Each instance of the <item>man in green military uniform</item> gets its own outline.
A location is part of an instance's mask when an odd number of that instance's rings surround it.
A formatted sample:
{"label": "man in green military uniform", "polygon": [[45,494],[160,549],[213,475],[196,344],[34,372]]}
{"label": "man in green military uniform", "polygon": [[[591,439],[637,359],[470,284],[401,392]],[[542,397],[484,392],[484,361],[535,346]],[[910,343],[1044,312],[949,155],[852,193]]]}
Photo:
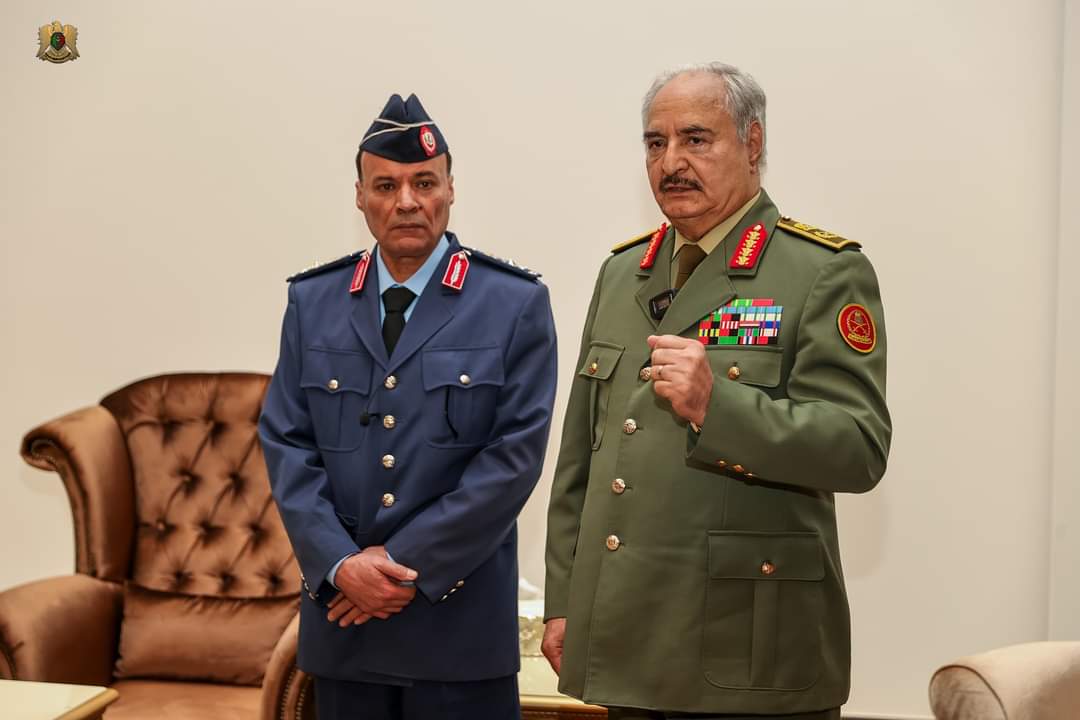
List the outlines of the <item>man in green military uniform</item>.
{"label": "man in green military uniform", "polygon": [[657,203],[671,224],[614,249],[600,271],[588,313],[565,422],[549,511],[544,651],[567,694],[609,707],[616,718],[695,717],[833,719],[848,696],[850,675],[850,620],[840,563],[833,492],[867,492],[884,472],[892,428],[885,400],[886,350],[882,308],[874,270],[857,243],[781,216],[760,184],[765,152],[765,95],[754,80],[734,67],[716,63],[661,75],[646,96],[643,111],[647,172]]}

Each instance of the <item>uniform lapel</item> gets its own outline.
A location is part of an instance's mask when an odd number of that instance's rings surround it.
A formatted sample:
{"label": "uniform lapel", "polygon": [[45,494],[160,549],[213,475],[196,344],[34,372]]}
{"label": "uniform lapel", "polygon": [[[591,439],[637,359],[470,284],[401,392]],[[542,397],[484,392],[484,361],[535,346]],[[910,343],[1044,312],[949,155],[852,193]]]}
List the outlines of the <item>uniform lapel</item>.
{"label": "uniform lapel", "polygon": [[[735,298],[737,293],[730,275],[755,274],[764,257],[764,247],[753,268],[745,270],[728,270],[731,257],[747,228],[761,221],[771,233],[778,216],[777,211],[766,193],[762,191],[760,198],[717,247],[695,270],[678,294],[658,327],[658,333],[679,335],[689,327],[698,323],[705,315]],[[670,247],[661,250],[670,256]]]}
{"label": "uniform lapel", "polygon": [[[388,365],[388,358],[382,337],[379,304],[380,291],[377,272],[374,267],[369,267],[364,286],[361,290],[351,295],[350,299],[352,304],[350,320],[354,330],[373,358],[384,368]],[[378,252],[377,245],[370,253]],[[375,262],[373,257],[371,264]]]}
{"label": "uniform lapel", "polygon": [[[638,276],[644,279],[636,294],[638,304],[654,328],[658,327],[658,320],[653,316],[649,301],[671,287],[670,281],[671,271],[671,254],[674,242],[674,228],[669,228],[655,256],[655,261],[651,268],[638,269]],[[645,251],[641,250],[642,257]]]}

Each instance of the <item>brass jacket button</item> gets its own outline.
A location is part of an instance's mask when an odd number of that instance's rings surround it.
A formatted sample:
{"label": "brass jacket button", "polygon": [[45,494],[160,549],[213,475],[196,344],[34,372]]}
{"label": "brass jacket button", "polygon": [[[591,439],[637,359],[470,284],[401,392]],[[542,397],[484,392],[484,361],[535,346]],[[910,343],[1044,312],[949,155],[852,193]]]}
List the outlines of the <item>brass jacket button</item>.
{"label": "brass jacket button", "polygon": [[617,478],[612,481],[611,486],[612,490],[615,494],[620,495],[624,493],[627,487],[625,481],[621,478]]}
{"label": "brass jacket button", "polygon": [[382,505],[387,508],[391,507],[395,504],[396,500],[395,496],[391,493],[385,493],[382,497]]}
{"label": "brass jacket button", "polygon": [[589,366],[587,370],[589,374],[596,374],[599,368],[597,361],[593,361]]}
{"label": "brass jacket button", "polygon": [[396,376],[390,375],[385,379],[384,383],[384,387],[389,390],[393,390],[397,386],[398,382]]}
{"label": "brass jacket button", "polygon": [[621,541],[617,535],[611,534],[606,539],[606,546],[609,551],[614,551],[618,550],[621,545]]}
{"label": "brass jacket button", "polygon": [[331,378],[327,383],[327,388],[332,391],[336,391],[339,387],[339,381],[335,378]]}
{"label": "brass jacket button", "polygon": [[651,380],[652,370],[651,366],[647,366],[642,368],[639,372],[639,379],[644,382]]}
{"label": "brass jacket button", "polygon": [[623,427],[624,433],[629,434],[627,435],[633,434],[637,431],[638,427],[636,422],[633,418],[629,418],[624,421]]}
{"label": "brass jacket button", "polygon": [[769,576],[775,573],[776,569],[775,565],[768,561],[764,561],[761,565],[760,570],[763,575]]}
{"label": "brass jacket button", "polygon": [[727,372],[728,378],[733,381],[738,380],[741,376],[741,371],[739,367],[734,364]]}
{"label": "brass jacket button", "polygon": [[392,415],[386,415],[383,419],[383,425],[385,429],[393,429],[396,425],[396,418]]}
{"label": "brass jacket button", "polygon": [[459,378],[460,383],[464,386],[467,386],[471,384],[471,377],[467,374],[462,374]]}
{"label": "brass jacket button", "polygon": [[395,466],[396,462],[395,457],[391,454],[387,454],[382,457],[381,461],[384,468],[391,469]]}

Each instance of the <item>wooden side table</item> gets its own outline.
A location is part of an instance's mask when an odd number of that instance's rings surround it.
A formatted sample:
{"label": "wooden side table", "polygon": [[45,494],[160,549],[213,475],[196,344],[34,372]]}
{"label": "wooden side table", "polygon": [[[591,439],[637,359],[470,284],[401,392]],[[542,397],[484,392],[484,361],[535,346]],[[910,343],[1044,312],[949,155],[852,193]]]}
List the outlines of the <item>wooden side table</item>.
{"label": "wooden side table", "polygon": [[0,704],[5,720],[94,720],[101,717],[106,707],[118,698],[119,694],[116,690],[105,687],[9,680],[0,680]]}
{"label": "wooden side table", "polygon": [[574,699],[563,696],[554,697],[550,696],[528,695],[522,694],[521,699],[522,716],[523,720],[599,720],[608,716],[605,708],[584,704]]}

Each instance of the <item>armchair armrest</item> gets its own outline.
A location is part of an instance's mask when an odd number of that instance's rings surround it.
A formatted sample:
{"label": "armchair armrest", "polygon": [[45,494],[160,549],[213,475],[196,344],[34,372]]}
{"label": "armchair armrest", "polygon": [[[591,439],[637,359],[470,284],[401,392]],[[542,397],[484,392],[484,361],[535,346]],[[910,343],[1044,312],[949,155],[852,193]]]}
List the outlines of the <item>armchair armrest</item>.
{"label": "armchair armrest", "polygon": [[0,592],[0,678],[96,685],[109,685],[112,680],[122,608],[122,586],[82,575],[74,575],[35,581]]}
{"label": "armchair armrest", "polygon": [[134,492],[129,452],[125,440],[113,415],[102,406],[94,406],[74,412],[48,422],[27,433],[22,442],[21,455],[27,463],[38,468],[57,472],[63,481],[72,509],[76,551],[76,572],[121,583],[129,571],[135,528]]}
{"label": "armchair armrest", "polygon": [[298,647],[299,613],[296,614],[283,633],[272,655],[264,676],[260,712],[260,720],[315,720],[315,709],[312,678],[298,668],[296,664]]}
{"label": "armchair armrest", "polygon": [[1080,642],[1036,642],[1005,647],[963,658],[937,669],[931,680],[929,690],[931,706],[937,720],[1004,720],[1008,718],[1060,718],[1073,717],[1080,706]]}

